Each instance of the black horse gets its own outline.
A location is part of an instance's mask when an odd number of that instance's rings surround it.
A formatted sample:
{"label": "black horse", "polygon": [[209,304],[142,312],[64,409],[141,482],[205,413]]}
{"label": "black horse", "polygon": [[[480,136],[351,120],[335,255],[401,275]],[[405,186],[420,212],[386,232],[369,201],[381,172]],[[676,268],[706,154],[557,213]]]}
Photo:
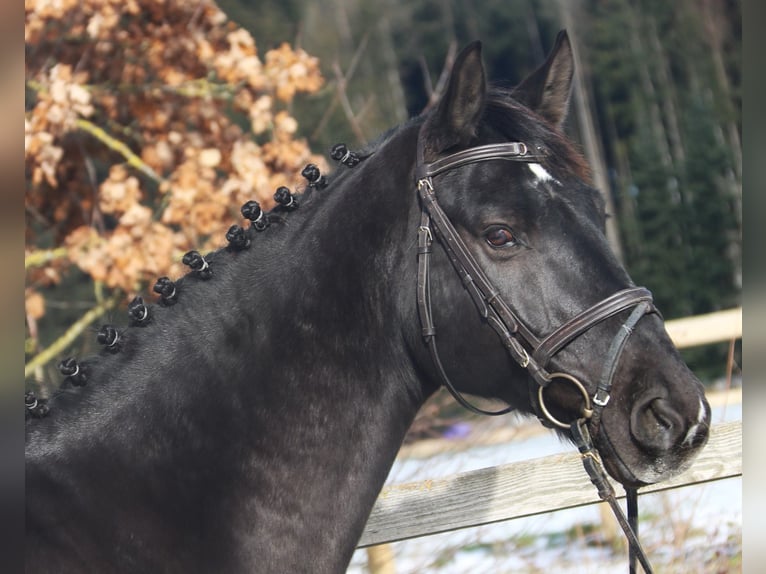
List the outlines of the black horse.
{"label": "black horse", "polygon": [[[352,153],[339,147],[333,155],[343,163],[329,178],[306,172],[311,184],[296,197],[281,190],[279,206],[267,214],[251,203],[243,210],[252,223],[248,229],[232,227],[229,246],[205,257],[193,254],[187,258],[194,270],[179,280],[158,282],[158,305],[131,304],[131,327],[101,330],[104,353],[83,362],[66,361],[62,368],[68,378],[49,403],[50,415],[28,420],[26,466],[27,572],[83,573],[196,572],[338,573],[345,570],[405,433],[420,407],[448,375],[455,392],[503,400],[518,411],[540,415],[541,407],[563,424],[591,414],[584,404],[595,394],[601,422],[587,421],[609,474],[633,487],[659,481],[687,467],[706,439],[710,413],[701,385],[680,359],[645,291],[637,288],[609,249],[604,232],[605,213],[601,195],[588,184],[586,164],[559,131],[567,111],[573,68],[570,44],[563,32],[545,63],[514,90],[487,89],[478,42],[457,57],[445,95],[434,110],[392,130],[367,149]],[[461,248],[478,267],[478,279],[458,267]],[[607,364],[609,393],[595,389]],[[480,294],[474,282],[479,279],[497,291]],[[446,219],[440,224],[434,198]]]}

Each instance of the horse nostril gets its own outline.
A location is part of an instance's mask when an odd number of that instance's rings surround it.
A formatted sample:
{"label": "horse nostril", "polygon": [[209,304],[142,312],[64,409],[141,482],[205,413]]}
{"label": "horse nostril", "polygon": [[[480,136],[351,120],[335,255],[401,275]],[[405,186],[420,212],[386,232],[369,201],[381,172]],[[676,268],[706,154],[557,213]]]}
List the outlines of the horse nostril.
{"label": "horse nostril", "polygon": [[631,432],[638,443],[645,449],[651,452],[658,452],[670,450],[680,439],[684,429],[683,421],[679,414],[673,409],[669,401],[663,398],[656,397],[643,402],[634,409],[631,418]]}

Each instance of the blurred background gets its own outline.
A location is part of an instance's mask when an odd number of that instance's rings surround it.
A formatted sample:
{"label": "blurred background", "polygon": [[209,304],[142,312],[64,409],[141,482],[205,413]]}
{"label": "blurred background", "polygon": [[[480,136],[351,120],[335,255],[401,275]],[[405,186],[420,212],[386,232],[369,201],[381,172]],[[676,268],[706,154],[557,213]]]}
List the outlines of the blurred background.
{"label": "blurred background", "polygon": [[[609,209],[608,238],[637,284],[649,287],[667,320],[739,307],[742,288],[741,3],[737,0],[376,0],[231,0],[186,2],[173,0],[25,1],[25,376],[27,387],[46,397],[59,384],[58,361],[95,351],[94,328],[105,321],[123,325],[125,305],[136,294],[147,296],[157,276],[183,274],[180,258],[188,249],[218,249],[230,224],[239,221],[239,205],[251,198],[268,205],[277,186],[301,187],[300,169],[310,161],[326,168],[329,148],[339,141],[355,147],[428,108],[437,99],[456,52],[471,40],[481,39],[490,80],[512,86],[541,63],[560,29],[567,28],[576,53],[577,74],[567,132],[586,156]],[[539,561],[541,539],[556,554],[573,537],[591,548],[590,528],[602,521],[597,514],[557,519],[510,528],[489,534],[465,531],[457,539],[401,544],[390,551],[398,572],[550,571],[550,554]],[[467,470],[466,445],[497,445],[500,459],[485,451],[481,460],[495,465],[527,447],[508,447],[507,431],[474,419],[438,393],[417,418],[391,481],[417,480],[424,466],[442,473]],[[687,547],[675,540],[696,532],[700,537],[688,571],[739,572],[741,503],[736,485],[715,493],[682,495],[734,513],[702,514],[702,520],[724,516],[723,530],[712,533],[692,517],[663,534],[669,572],[683,572]],[[683,349],[684,357],[713,393],[741,386],[741,338]],[[434,450],[443,462],[411,463],[424,457],[413,445],[438,440]],[[523,555],[522,548],[536,549],[525,563],[480,562],[488,556]],[[740,407],[723,400],[719,420],[741,417]],[[370,569],[368,552],[359,551],[351,570]],[[656,499],[656,514],[680,504],[675,498]],[[527,437],[524,420],[509,426]]]}

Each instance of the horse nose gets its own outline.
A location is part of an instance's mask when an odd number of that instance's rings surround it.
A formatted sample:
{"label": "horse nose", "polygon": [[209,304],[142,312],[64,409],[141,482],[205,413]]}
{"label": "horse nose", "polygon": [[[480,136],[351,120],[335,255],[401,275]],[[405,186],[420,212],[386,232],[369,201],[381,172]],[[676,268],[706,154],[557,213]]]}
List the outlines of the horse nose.
{"label": "horse nose", "polygon": [[698,421],[686,423],[685,418],[671,402],[666,397],[650,396],[638,402],[633,409],[630,422],[630,429],[633,437],[643,449],[648,452],[657,454],[668,451],[682,443]]}

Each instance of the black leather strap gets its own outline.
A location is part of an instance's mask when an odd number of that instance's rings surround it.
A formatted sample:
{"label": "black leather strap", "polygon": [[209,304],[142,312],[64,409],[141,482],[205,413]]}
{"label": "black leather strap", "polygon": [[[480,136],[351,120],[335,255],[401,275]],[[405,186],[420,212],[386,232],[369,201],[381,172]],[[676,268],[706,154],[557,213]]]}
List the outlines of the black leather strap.
{"label": "black leather strap", "polygon": [[511,406],[495,411],[484,410],[468,402],[456,388],[447,374],[439,355],[436,338],[436,330],[432,315],[430,288],[430,258],[433,239],[431,231],[430,218],[427,212],[423,210],[418,233],[418,257],[417,296],[418,312],[421,323],[422,335],[429,351],[433,363],[442,382],[458,403],[467,409],[477,414],[492,416],[497,416],[506,414],[513,410]]}
{"label": "black leather strap", "polygon": [[507,143],[489,144],[475,147],[454,153],[429,163],[420,163],[416,169],[416,179],[419,180],[437,175],[464,165],[491,160],[511,160],[517,162],[539,162],[545,158],[545,154],[531,153],[526,144],[522,142],[505,142]]}
{"label": "black leather strap", "polygon": [[[634,561],[636,557],[641,564],[646,574],[654,574],[651,566],[637,536],[637,523],[634,529],[616,499],[616,494],[603,469],[593,449],[593,443],[587,428],[586,419],[580,419],[572,423],[570,430],[573,440],[581,454],[583,465],[592,483],[597,489],[600,498],[609,504],[629,543],[630,566],[635,573]],[[635,511],[630,513],[637,515],[637,502],[633,501],[636,506]]]}
{"label": "black leather strap", "polygon": [[536,360],[543,365],[547,364],[551,357],[557,353],[561,348],[597,324],[623,311],[631,308],[643,302],[648,302],[651,306],[652,296],[650,291],[642,287],[634,287],[617,292],[575,316],[543,339],[535,349],[533,355]]}
{"label": "black leather strap", "polygon": [[418,264],[417,287],[417,304],[423,338],[427,341],[435,336],[435,328],[432,317],[430,295],[430,256],[432,249],[433,240],[430,227],[430,218],[424,210],[421,214],[421,223],[418,232]]}
{"label": "black leather strap", "polygon": [[593,399],[593,413],[591,417],[591,427],[593,435],[597,435],[600,429],[601,416],[603,411],[610,399],[611,388],[622,351],[635,326],[644,315],[651,312],[654,308],[650,300],[642,299],[632,312],[613,339],[606,356],[603,369]]}
{"label": "black leather strap", "polygon": [[515,337],[517,333],[532,347],[536,346],[538,340],[524,324],[518,319],[476,261],[436,200],[430,180],[422,181],[418,187],[423,209],[428,215],[431,223],[431,227],[472,299],[481,317],[485,319],[499,335],[503,343],[517,362],[533,373],[537,372],[536,365],[531,365],[532,360],[528,353]]}

